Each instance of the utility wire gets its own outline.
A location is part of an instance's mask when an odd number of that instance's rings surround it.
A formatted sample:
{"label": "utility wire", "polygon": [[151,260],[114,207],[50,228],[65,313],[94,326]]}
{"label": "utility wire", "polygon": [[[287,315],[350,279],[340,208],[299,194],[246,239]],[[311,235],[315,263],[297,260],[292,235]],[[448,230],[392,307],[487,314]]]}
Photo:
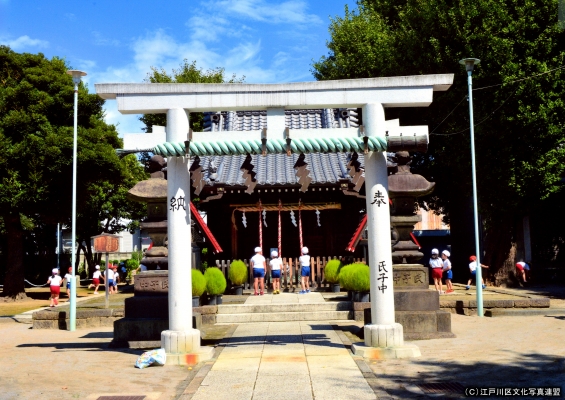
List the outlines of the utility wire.
{"label": "utility wire", "polygon": [[[473,125],[475,127],[481,124],[486,121],[490,118],[501,108],[502,108],[505,103],[515,94],[518,89],[517,89],[509,95],[496,109],[491,112],[484,118],[480,121]],[[457,132],[443,134],[439,133],[430,133],[430,135],[449,136],[450,136],[463,133],[471,129],[469,127]]]}
{"label": "utility wire", "polygon": [[[505,84],[511,84],[535,78],[558,70],[565,69],[565,66],[561,66],[545,72],[516,80],[504,83],[497,84],[479,88],[471,89],[474,91],[486,89],[501,86]],[[463,133],[469,130],[470,128],[465,129],[457,132],[440,134],[442,133],[434,133],[453,113],[459,106],[468,96],[466,95],[453,109],[434,129],[429,135],[436,135],[449,136],[458,134]],[[516,93],[515,90],[508,98],[502,102],[500,106],[488,115],[487,117],[473,126],[477,126],[484,122],[489,118],[504,105],[504,104],[512,95]]]}
{"label": "utility wire", "polygon": [[560,70],[565,68],[565,66],[561,66],[559,67],[558,67],[542,73],[523,78],[508,82],[502,83],[497,84],[479,88],[471,89],[474,91],[480,90],[501,86],[505,84],[511,84],[527,80],[547,74],[553,72],[557,70]]}

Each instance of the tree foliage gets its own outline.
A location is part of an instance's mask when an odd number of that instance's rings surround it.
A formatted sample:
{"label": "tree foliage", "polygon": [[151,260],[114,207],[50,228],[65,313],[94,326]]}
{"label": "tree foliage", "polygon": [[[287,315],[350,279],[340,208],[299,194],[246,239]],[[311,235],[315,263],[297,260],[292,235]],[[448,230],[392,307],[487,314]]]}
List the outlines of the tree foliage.
{"label": "tree foliage", "polygon": [[[225,70],[221,68],[210,69],[205,71],[196,66],[196,61],[190,63],[185,59],[178,69],[173,69],[170,74],[161,68],[151,67],[152,72],[147,75],[145,82],[150,83],[242,83],[246,77],[237,78],[235,74],[227,81],[225,75]],[[152,125],[162,126],[166,126],[166,114],[146,114],[139,118],[145,125],[144,131],[148,132],[152,132]],[[190,120],[190,127],[195,131],[203,131],[203,117],[202,113],[191,113]]]}
{"label": "tree foliage", "polygon": [[[38,243],[33,251],[26,251],[26,258],[48,251],[53,254],[56,246],[54,225],[59,222],[70,226],[71,214],[74,95],[72,79],[66,72],[69,68],[62,59],[55,57],[49,61],[43,54],[16,53],[6,46],[0,46],[0,166],[0,216],[3,221],[6,241],[4,251],[8,253],[3,295],[15,298],[21,297],[24,292],[24,244],[34,240]],[[124,192],[144,173],[133,156],[120,160],[114,151],[122,145],[114,126],[106,124],[103,119],[103,100],[94,94],[89,94],[85,84],[79,86],[77,177],[77,213],[78,237],[90,242],[89,235],[101,233],[100,229],[112,232],[117,230],[117,218],[138,215],[139,206],[126,202]],[[54,265],[42,265],[43,275]],[[105,218],[108,222],[107,226],[101,227],[99,222]],[[36,232],[50,230],[41,237]]]}
{"label": "tree foliage", "polygon": [[329,54],[313,64],[313,74],[318,80],[445,73],[455,73],[454,83],[447,93],[436,95],[430,108],[386,109],[387,119],[400,117],[402,125],[429,124],[431,133],[429,153],[417,155],[412,165],[416,171],[437,183],[434,195],[426,200],[433,209],[444,213],[452,226],[452,236],[464,230],[471,233],[464,241],[470,242],[464,250],[471,251],[472,229],[463,216],[471,211],[471,168],[466,73],[457,61],[467,57],[475,57],[482,60],[473,73],[475,134],[479,207],[487,231],[487,253],[503,253],[499,258],[490,260],[499,267],[507,251],[509,241],[515,240],[511,227],[517,218],[535,211],[543,200],[561,189],[560,181],[565,169],[565,137],[563,133],[565,81],[565,34],[558,26],[558,2],[553,0],[472,0],[453,1],[439,0],[410,0],[403,2],[391,0],[362,0],[355,11],[347,9],[344,18],[336,17],[330,24]]}

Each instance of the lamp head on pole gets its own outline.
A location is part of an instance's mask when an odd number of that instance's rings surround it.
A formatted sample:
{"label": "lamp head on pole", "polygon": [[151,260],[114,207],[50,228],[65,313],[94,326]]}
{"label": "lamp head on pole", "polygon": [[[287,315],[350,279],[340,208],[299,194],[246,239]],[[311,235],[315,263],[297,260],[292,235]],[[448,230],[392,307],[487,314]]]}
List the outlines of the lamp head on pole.
{"label": "lamp head on pole", "polygon": [[81,81],[82,76],[86,76],[87,74],[86,72],[78,70],[68,70],[67,73],[68,74],[72,76],[73,82],[76,85],[78,85]]}
{"label": "lamp head on pole", "polygon": [[465,65],[466,69],[466,71],[470,71],[472,72],[474,68],[474,66],[480,64],[480,59],[474,58],[466,58],[459,61],[460,64]]}

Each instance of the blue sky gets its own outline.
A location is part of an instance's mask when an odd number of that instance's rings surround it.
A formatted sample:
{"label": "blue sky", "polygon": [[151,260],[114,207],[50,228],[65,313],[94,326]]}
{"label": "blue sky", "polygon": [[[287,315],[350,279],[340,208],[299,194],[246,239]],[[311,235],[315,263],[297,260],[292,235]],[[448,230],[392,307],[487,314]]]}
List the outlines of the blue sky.
{"label": "blue sky", "polygon": [[[153,66],[169,70],[179,66],[183,59],[196,60],[198,66],[204,68],[224,67],[227,75],[245,76],[248,83],[267,83],[312,80],[311,63],[327,53],[326,42],[329,38],[328,27],[331,16],[343,16],[346,3],[353,10],[356,2],[345,0],[292,0],[284,1],[262,0],[239,0],[235,1],[217,0],[198,1],[178,0],[159,1],[87,0],[78,1],[56,0],[44,1],[30,0],[0,0],[0,42],[19,52],[43,52],[47,57],[58,56],[64,58],[72,68],[85,70],[88,74],[85,80],[93,92],[93,83],[110,82],[141,82]],[[119,133],[141,132],[141,125],[136,116],[123,116],[117,112],[115,102],[111,101],[106,104],[107,122],[117,124]]]}

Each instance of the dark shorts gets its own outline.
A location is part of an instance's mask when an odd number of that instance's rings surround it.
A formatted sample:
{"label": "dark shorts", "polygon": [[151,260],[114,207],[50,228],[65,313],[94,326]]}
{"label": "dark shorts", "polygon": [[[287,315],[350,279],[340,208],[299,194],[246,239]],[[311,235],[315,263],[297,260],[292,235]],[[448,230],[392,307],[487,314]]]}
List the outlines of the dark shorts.
{"label": "dark shorts", "polygon": [[60,293],[60,286],[50,286],[50,291],[52,295],[59,295]]}
{"label": "dark shorts", "polygon": [[111,287],[109,286],[114,286],[114,282],[113,279],[109,279],[108,282],[108,286]]}
{"label": "dark shorts", "polygon": [[433,279],[440,279],[442,278],[442,274],[443,272],[441,268],[432,268],[431,273]]}
{"label": "dark shorts", "polygon": [[446,279],[452,279],[453,277],[453,275],[452,270],[448,270],[447,272],[446,270]]}
{"label": "dark shorts", "polygon": [[261,268],[253,268],[253,277],[256,278],[264,278],[265,274],[265,270]]}
{"label": "dark shorts", "polygon": [[66,288],[70,290],[71,288],[71,283],[69,282],[66,283]]}
{"label": "dark shorts", "polygon": [[97,286],[101,283],[100,282],[99,278],[93,278],[92,282],[93,284],[93,285]]}
{"label": "dark shorts", "polygon": [[308,266],[302,266],[301,271],[301,276],[304,277],[309,277],[310,275],[310,267]]}
{"label": "dark shorts", "polygon": [[279,270],[275,270],[271,271],[271,277],[274,278],[280,278],[281,276],[281,271]]}
{"label": "dark shorts", "polygon": [[476,270],[472,271],[471,272],[471,276],[474,277],[476,276]]}

